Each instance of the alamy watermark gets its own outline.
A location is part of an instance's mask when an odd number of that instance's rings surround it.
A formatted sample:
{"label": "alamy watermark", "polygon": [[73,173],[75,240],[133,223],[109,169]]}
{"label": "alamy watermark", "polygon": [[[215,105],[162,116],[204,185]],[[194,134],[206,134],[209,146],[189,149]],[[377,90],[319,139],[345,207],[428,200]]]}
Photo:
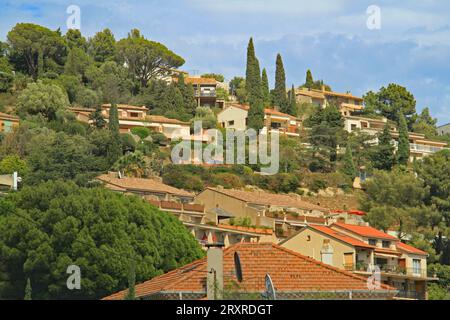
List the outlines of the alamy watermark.
{"label": "alamy watermark", "polygon": [[381,289],[381,271],[379,267],[379,266],[374,265],[376,266],[369,266],[367,270],[367,272],[371,273],[367,280],[367,288],[370,290],[377,290]]}
{"label": "alamy watermark", "polygon": [[380,30],[381,28],[381,8],[378,6],[374,5],[370,5],[365,12],[369,15],[366,22],[366,25],[369,30]]}
{"label": "alamy watermark", "polygon": [[67,274],[70,274],[66,282],[66,285],[69,290],[80,290],[81,288],[81,270],[79,266],[75,265],[69,265],[66,271]]}
{"label": "alamy watermark", "polygon": [[69,16],[66,21],[67,30],[68,29],[76,29],[80,30],[81,28],[81,10],[79,6],[75,5],[71,5],[67,7],[66,12]]}
{"label": "alamy watermark", "polygon": [[[246,130],[239,130],[225,129],[225,140],[223,133],[217,129],[202,130],[202,121],[195,121],[193,139],[189,140],[184,140],[179,143],[172,149],[171,157],[173,164],[183,164],[193,162],[203,164],[232,164],[255,165],[260,164],[261,174],[272,175],[278,173],[279,167],[279,134],[278,130],[271,130],[269,135],[264,128],[258,134],[256,130],[250,128]],[[208,139],[206,147],[203,149],[204,136]]]}

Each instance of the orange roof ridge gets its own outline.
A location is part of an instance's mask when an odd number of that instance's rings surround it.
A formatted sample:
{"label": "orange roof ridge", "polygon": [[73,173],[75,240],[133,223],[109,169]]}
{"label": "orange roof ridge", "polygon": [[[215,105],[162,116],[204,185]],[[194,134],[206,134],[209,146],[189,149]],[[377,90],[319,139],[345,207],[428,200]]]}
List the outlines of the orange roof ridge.
{"label": "orange roof ridge", "polygon": [[344,241],[344,242],[354,246],[368,248],[375,249],[375,247],[357,239],[347,235],[339,232],[327,226],[318,226],[311,225],[307,226],[318,231],[326,234],[338,240]]}
{"label": "orange roof ridge", "polygon": [[402,242],[398,242],[397,244],[397,248],[401,250],[405,251],[409,253],[423,255],[427,255],[428,257],[428,253],[424,251],[407,244]]}
{"label": "orange roof ridge", "polygon": [[394,240],[399,241],[399,239],[395,237],[384,232],[369,226],[365,226],[353,225],[342,223],[337,222],[330,225],[339,227],[356,234],[360,235],[360,236],[377,238],[384,239]]}

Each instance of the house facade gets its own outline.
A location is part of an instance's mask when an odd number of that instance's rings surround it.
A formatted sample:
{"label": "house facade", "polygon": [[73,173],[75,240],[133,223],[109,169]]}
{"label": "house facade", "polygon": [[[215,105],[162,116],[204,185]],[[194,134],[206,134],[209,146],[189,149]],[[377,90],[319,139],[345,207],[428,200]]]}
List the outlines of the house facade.
{"label": "house facade", "polygon": [[322,226],[310,225],[304,228],[295,235],[283,241],[280,245],[343,270],[349,271],[362,276],[369,277],[377,267],[380,272],[380,279],[382,283],[395,287],[398,291],[397,297],[411,299],[427,299],[426,285],[428,281],[436,279],[427,275],[427,253],[423,251],[403,243],[397,238],[366,225],[353,225],[341,223],[335,223],[329,226]]}
{"label": "house facade", "polygon": [[303,88],[298,88],[295,93],[296,97],[298,103],[306,103],[313,104],[320,107],[324,108],[330,105],[334,105],[338,107],[344,117],[352,114],[352,112],[359,111],[363,109],[363,98],[352,95],[350,92],[344,93],[339,93],[330,91],[326,91],[323,86],[322,90]]}
{"label": "house facade", "polygon": [[[371,118],[355,116],[346,116],[344,126],[345,130],[350,133],[360,131],[370,134],[374,137],[371,142],[374,144],[378,144],[377,134],[382,131],[388,122],[387,118]],[[428,139],[422,134],[409,132],[410,152],[410,160],[419,159],[447,148],[447,143]],[[394,145],[397,147],[398,143],[399,133],[397,128],[394,123],[390,123],[391,127],[391,134],[394,141]]]}
{"label": "house facade", "polygon": [[[190,140],[190,124],[176,119],[172,119],[157,115],[147,115],[148,109],[143,107],[119,104],[117,105],[119,121],[119,129],[121,133],[130,133],[133,128],[138,127],[145,127],[155,132],[163,133],[168,139],[175,140],[179,139],[186,140]],[[87,123],[91,123],[90,115],[95,111],[94,109],[78,108],[69,108],[75,115],[78,120]],[[102,114],[107,122],[109,118],[110,104],[104,104],[102,107]]]}
{"label": "house facade", "polygon": [[[281,134],[298,137],[301,129],[301,120],[295,117],[270,108],[265,108],[264,123],[263,133],[269,133],[276,129]],[[248,119],[248,114],[249,106],[240,104],[229,104],[217,115],[218,123],[224,128],[242,131],[247,129]]]}
{"label": "house facade", "polygon": [[448,134],[450,135],[450,123],[437,127],[437,131],[439,135],[443,135]]}
{"label": "house facade", "polygon": [[20,121],[18,117],[14,116],[1,112],[0,113],[0,132],[5,133],[9,133],[13,132],[17,127],[18,129],[19,123]]}
{"label": "house facade", "polygon": [[200,204],[204,205],[206,210],[221,210],[225,212],[230,213],[228,219],[225,214],[223,218],[224,223],[229,224],[230,219],[236,220],[245,218],[250,219],[252,225],[256,226],[272,228],[275,232],[277,239],[284,238],[308,224],[326,224],[326,216],[329,210],[308,202],[301,200],[300,196],[283,194],[275,194],[262,191],[248,191],[231,189],[215,188],[208,188],[197,195],[194,202]]}
{"label": "house facade", "polygon": [[211,78],[193,77],[186,77],[184,80],[186,84],[191,84],[194,89],[194,96],[198,106],[208,107],[212,107],[216,106],[217,99],[217,95],[216,91],[218,83],[215,79]]}

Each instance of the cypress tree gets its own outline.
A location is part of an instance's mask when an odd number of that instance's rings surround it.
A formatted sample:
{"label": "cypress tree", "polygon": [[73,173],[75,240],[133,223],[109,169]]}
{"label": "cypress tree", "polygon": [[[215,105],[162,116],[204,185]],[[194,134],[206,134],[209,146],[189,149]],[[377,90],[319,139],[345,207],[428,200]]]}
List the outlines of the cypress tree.
{"label": "cypress tree", "polygon": [[288,104],[286,90],[286,81],[285,72],[281,55],[277,53],[276,64],[275,82],[274,95],[274,105],[279,107],[280,111],[287,113],[289,107]]}
{"label": "cypress tree", "polygon": [[383,130],[378,139],[379,141],[378,146],[375,148],[375,152],[371,156],[372,164],[374,168],[381,170],[391,170],[395,162],[394,148],[392,144],[392,139],[390,131],[390,127],[387,122]]}
{"label": "cypress tree", "polygon": [[293,84],[290,92],[289,95],[289,106],[288,111],[287,113],[294,116],[297,116],[298,112],[297,107],[297,103],[296,98],[294,85]]}
{"label": "cypress tree", "polygon": [[125,295],[125,300],[135,300],[135,262],[133,261],[129,272],[128,283],[128,291],[126,297]]}
{"label": "cypress tree", "polygon": [[256,57],[252,37],[250,39],[247,50],[247,59],[246,82],[247,98],[249,103],[248,120],[248,126],[256,130],[260,130],[264,125],[264,105],[262,85],[260,68],[258,59]]}
{"label": "cypress tree", "polygon": [[314,84],[313,75],[312,77],[312,73],[308,68],[306,75],[305,85],[304,85],[305,87],[310,89],[313,88]]}
{"label": "cypress tree", "polygon": [[28,278],[27,281],[25,289],[25,293],[24,300],[32,300],[32,290],[30,278]]}
{"label": "cypress tree", "polygon": [[122,155],[122,150],[120,134],[119,125],[118,111],[116,103],[112,103],[110,108],[109,115],[109,123],[108,127],[110,132],[111,141],[108,147],[108,156],[110,164],[115,163]]}
{"label": "cypress tree", "polygon": [[399,138],[398,143],[397,158],[397,162],[400,164],[407,165],[409,160],[410,154],[410,149],[409,136],[407,123],[405,118],[402,112],[400,112],[399,119]]}
{"label": "cypress tree", "polygon": [[262,73],[262,91],[264,103],[265,106],[269,106],[270,104],[270,94],[269,83],[267,73],[265,68],[263,68]]}
{"label": "cypress tree", "polygon": [[353,179],[356,177],[356,168],[354,164],[353,158],[352,151],[350,144],[347,144],[346,149],[345,155],[343,161],[343,165],[342,172],[346,175]]}

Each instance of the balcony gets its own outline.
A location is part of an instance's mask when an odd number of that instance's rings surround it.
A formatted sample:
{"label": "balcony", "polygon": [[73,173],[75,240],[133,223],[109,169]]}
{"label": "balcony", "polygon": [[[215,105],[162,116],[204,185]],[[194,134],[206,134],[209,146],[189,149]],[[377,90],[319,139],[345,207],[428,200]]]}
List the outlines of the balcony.
{"label": "balcony", "polygon": [[423,293],[421,293],[414,291],[410,291],[400,290],[395,297],[398,298],[407,299],[411,299],[418,300],[425,299]]}
{"label": "balcony", "polygon": [[194,94],[195,97],[216,97],[216,93],[215,91],[205,92],[201,92],[195,91]]}
{"label": "balcony", "polygon": [[427,145],[415,144],[410,144],[410,151],[420,152],[429,153],[436,153],[446,148],[440,147],[436,147]]}
{"label": "balcony", "polygon": [[[386,264],[382,265],[377,265],[382,273],[387,273],[397,275],[401,275],[408,276],[426,278],[427,276],[427,269],[415,268],[407,268],[397,265],[393,265]],[[345,270],[350,271],[362,272],[366,272],[373,269],[373,265],[370,265],[366,263],[358,263],[355,265],[351,264],[351,265],[344,265]],[[372,266],[370,269],[369,266]]]}

